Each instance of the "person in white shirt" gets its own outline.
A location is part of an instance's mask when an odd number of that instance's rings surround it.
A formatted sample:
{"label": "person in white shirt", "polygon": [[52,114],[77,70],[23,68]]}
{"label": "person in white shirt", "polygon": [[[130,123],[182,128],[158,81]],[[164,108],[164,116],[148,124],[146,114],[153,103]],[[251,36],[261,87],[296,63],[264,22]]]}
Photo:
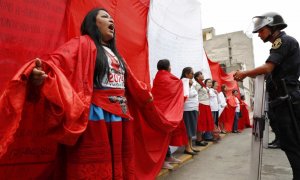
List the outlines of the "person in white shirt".
{"label": "person in white shirt", "polygon": [[216,126],[217,128],[218,126],[218,119],[219,105],[219,101],[217,89],[218,87],[218,82],[214,80],[212,80],[212,86],[213,87],[209,88],[210,100],[210,105],[214,121],[214,122]]}
{"label": "person in white shirt", "polygon": [[237,99],[238,95],[238,91],[237,90],[233,90],[232,93],[235,99],[236,105],[235,113],[234,122],[233,124],[232,133],[239,133],[238,128],[238,122],[240,115],[240,102],[238,98]]}
{"label": "person in white shirt", "polygon": [[[208,142],[203,141],[203,132],[212,132],[214,129],[214,124],[211,111],[209,97],[209,91],[207,85],[207,83],[211,83],[210,79],[205,80],[205,83],[203,83],[204,77],[202,74],[203,73],[199,71],[195,73],[194,78],[197,83],[196,84],[196,89],[198,93],[199,107],[199,114],[197,128],[197,136],[196,143],[194,143],[198,146],[206,146]],[[212,135],[206,140],[213,140]]]}
{"label": "person in white shirt", "polygon": [[[222,113],[226,107],[227,106],[226,97],[227,86],[224,83],[221,87],[221,91],[218,95],[220,101],[219,106],[219,117],[220,117]],[[225,128],[224,125],[224,121],[226,121],[226,118],[219,118],[219,123],[219,127],[221,131],[221,133],[226,134]],[[223,117],[225,117],[224,115]]]}
{"label": "person in white shirt", "polygon": [[188,81],[189,83],[189,92],[186,100],[184,104],[184,112],[183,117],[185,124],[188,137],[188,144],[186,145],[184,153],[187,154],[195,155],[195,154],[200,151],[192,147],[192,137],[197,135],[196,134],[197,125],[198,117],[198,94],[196,90],[196,85],[194,81],[193,83],[193,78],[194,74],[193,69],[190,67],[185,67],[182,72],[181,78],[183,82]]}

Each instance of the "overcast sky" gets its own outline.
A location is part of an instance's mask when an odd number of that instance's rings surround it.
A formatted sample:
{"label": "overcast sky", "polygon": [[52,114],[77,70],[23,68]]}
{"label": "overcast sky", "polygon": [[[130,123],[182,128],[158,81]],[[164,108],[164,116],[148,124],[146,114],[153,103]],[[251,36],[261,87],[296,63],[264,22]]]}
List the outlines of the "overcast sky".
{"label": "overcast sky", "polygon": [[[300,6],[298,5],[296,0],[286,0],[282,1],[276,0],[253,0],[249,1],[235,0],[198,0],[201,2],[202,18],[202,28],[214,27],[217,35],[238,31],[245,30],[249,27],[253,16],[261,15],[267,12],[276,12],[282,15],[284,19],[288,26],[285,30],[286,33],[294,37],[300,42]],[[269,50],[271,46],[271,43],[263,43],[257,34],[253,34],[253,39],[255,62],[256,67],[263,64],[268,56]]]}

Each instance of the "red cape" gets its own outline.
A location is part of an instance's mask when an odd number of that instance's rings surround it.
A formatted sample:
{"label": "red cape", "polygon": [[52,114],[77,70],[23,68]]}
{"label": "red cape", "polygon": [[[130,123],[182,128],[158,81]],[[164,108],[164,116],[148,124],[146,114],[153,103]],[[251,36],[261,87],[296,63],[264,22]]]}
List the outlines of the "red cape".
{"label": "red cape", "polygon": [[[43,62],[43,68],[49,76],[39,90],[35,91],[30,84],[28,80],[29,75],[35,65],[33,60],[23,66],[9,83],[0,100],[0,158],[0,177],[7,179],[12,179],[18,177],[37,177],[43,179],[50,177],[56,177],[55,170],[58,162],[57,155],[59,143],[70,145],[75,144],[78,138],[86,128],[90,102],[93,89],[93,76],[96,53],[96,49],[94,44],[90,38],[86,36],[72,39],[49,56],[47,60]],[[143,83],[137,80],[128,67],[127,88],[128,105],[132,116],[134,117],[134,124],[133,128],[135,144],[135,173],[137,179],[154,179],[158,173],[160,169],[159,163],[163,161],[165,153],[160,149],[166,144],[167,136],[169,130],[157,129],[158,125],[168,119],[155,107],[154,102],[150,102],[151,95],[147,86]],[[182,113],[177,113],[177,116],[182,116]],[[178,97],[174,97],[176,103]],[[176,117],[176,112],[172,115]]]}
{"label": "red cape", "polygon": [[[174,130],[182,120],[183,114],[183,106],[184,102],[183,89],[183,85],[180,79],[170,73],[170,72],[163,70],[159,71],[158,71],[153,82],[152,92],[154,99],[154,103],[157,108],[163,113],[166,119],[166,122],[163,122],[163,128],[161,124],[160,126],[161,128],[170,131]],[[180,117],[177,115],[181,113]]]}
{"label": "red cape", "polygon": [[[166,122],[160,126],[162,129],[173,131],[170,135],[170,141],[168,145],[179,146],[187,144],[187,137],[186,128],[183,119],[184,100],[183,91],[183,86],[182,81],[173,75],[169,72],[164,70],[157,71],[157,73],[153,82],[152,95],[153,93],[155,106],[163,113],[166,118]],[[163,147],[167,148],[168,146]],[[168,149],[163,149],[166,150]]]}

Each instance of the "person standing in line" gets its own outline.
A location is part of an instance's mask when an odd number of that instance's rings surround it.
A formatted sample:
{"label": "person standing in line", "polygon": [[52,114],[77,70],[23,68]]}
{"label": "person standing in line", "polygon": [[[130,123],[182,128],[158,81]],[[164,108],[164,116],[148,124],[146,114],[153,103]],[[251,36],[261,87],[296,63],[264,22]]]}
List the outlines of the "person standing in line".
{"label": "person standing in line", "polygon": [[189,87],[189,92],[186,100],[184,104],[184,112],[183,117],[185,124],[188,137],[188,144],[186,145],[184,153],[192,155],[196,155],[199,150],[195,149],[192,145],[192,137],[196,136],[197,123],[198,119],[198,113],[199,115],[198,108],[198,94],[196,90],[196,85],[193,81],[193,79],[194,73],[192,68],[190,67],[185,67],[182,71],[181,78],[184,84],[184,81],[188,81]]}
{"label": "person standing in line", "polygon": [[[223,112],[225,109],[227,105],[226,95],[227,87],[224,83],[221,87],[221,91],[218,95],[220,101],[219,108],[219,117],[220,117]],[[226,121],[226,118],[219,118],[219,128],[220,128],[222,134],[226,134],[227,133],[224,126],[224,121]],[[225,115],[224,117],[226,117]]]}
{"label": "person standing in line", "polygon": [[240,116],[240,102],[238,98],[238,92],[237,90],[233,90],[232,93],[233,94],[236,105],[235,112],[234,120],[232,128],[232,133],[239,133],[238,128],[238,123]]}
{"label": "person standing in line", "polygon": [[215,126],[212,134],[214,139],[218,140],[220,139],[219,120],[218,122],[219,116],[219,105],[220,101],[219,99],[217,90],[218,86],[218,82],[214,80],[212,80],[212,86],[213,87],[209,88],[210,100],[210,105]]}
{"label": "person standing in line", "polygon": [[239,100],[240,102],[240,117],[238,125],[238,129],[241,130],[245,129],[246,128],[251,128],[252,126],[250,120],[249,113],[249,109],[248,111],[249,106],[246,104],[245,99],[245,95],[241,95]]}
{"label": "person standing in line", "polygon": [[[294,38],[286,34],[282,29],[286,28],[287,25],[280,14],[274,12],[270,12],[262,15],[253,17],[253,21],[254,27],[252,32],[257,33],[263,42],[271,42],[272,46],[269,52],[269,56],[266,60],[265,64],[253,69],[244,71],[237,71],[234,75],[235,80],[241,81],[246,77],[254,77],[261,74],[267,74],[271,73],[271,81],[274,88],[273,92],[268,89],[268,92],[274,93],[270,100],[270,107],[274,113],[278,122],[279,137],[281,149],[285,152],[292,168],[294,180],[300,180],[300,137],[299,133],[300,119],[300,93],[299,89],[300,61],[300,50],[298,41]],[[287,96],[291,97],[283,101],[282,98]]]}
{"label": "person standing in line", "polygon": [[206,125],[205,125],[208,130],[204,132],[203,136],[205,141],[213,141],[213,142],[217,140],[213,135],[213,132],[215,128],[214,121],[214,119],[212,113],[210,102],[210,98],[211,94],[210,95],[210,90],[212,87],[212,79],[209,78],[204,80],[204,83],[208,91],[209,103],[209,108],[211,116],[208,115],[206,120]]}
{"label": "person standing in line", "polygon": [[[169,60],[167,59],[162,59],[158,61],[157,65],[157,69],[158,71],[154,79],[153,84],[152,92],[155,104],[156,103],[158,98],[164,99],[163,98],[170,98],[165,96],[163,97],[161,97],[161,95],[158,96],[157,91],[168,91],[170,95],[170,89],[168,85],[167,84],[171,85],[171,82],[174,82],[181,83],[181,81],[171,73],[171,65]],[[168,148],[163,166],[162,168],[167,169],[173,169],[173,167],[171,164],[181,163],[182,162],[181,160],[174,157],[171,152],[170,146],[168,146]],[[166,89],[162,89],[163,86]],[[164,101],[160,103],[165,103],[165,101]],[[164,108],[166,108],[165,105]],[[182,100],[183,102],[183,97]]]}
{"label": "person standing in line", "polygon": [[216,90],[218,86],[218,82],[214,80],[212,80],[212,86],[213,87],[209,88],[210,100],[210,105],[214,121],[216,127],[218,127],[218,117],[219,103],[218,94],[217,90]]}
{"label": "person standing in line", "polygon": [[[204,141],[204,137],[203,136],[204,132],[209,132],[213,131],[214,127],[214,124],[210,107],[209,96],[209,92],[208,88],[204,82],[203,83],[204,78],[203,73],[199,71],[194,74],[194,78],[197,83],[196,84],[196,89],[198,93],[199,109],[199,114],[197,128],[197,138],[195,144],[198,146],[206,146],[208,143]],[[213,139],[212,136],[211,139]]]}

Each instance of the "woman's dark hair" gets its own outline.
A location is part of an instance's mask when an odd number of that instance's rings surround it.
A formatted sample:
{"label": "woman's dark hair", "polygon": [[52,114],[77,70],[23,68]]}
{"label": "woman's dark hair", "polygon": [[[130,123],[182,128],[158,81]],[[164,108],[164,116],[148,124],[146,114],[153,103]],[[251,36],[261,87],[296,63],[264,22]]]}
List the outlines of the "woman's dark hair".
{"label": "woman's dark hair", "polygon": [[243,95],[241,95],[241,100],[245,100],[245,96]]}
{"label": "woman's dark hair", "polygon": [[[97,53],[95,66],[94,75],[94,85],[97,89],[102,87],[102,82],[104,75],[109,73],[108,59],[104,49],[101,44],[102,40],[102,35],[98,28],[96,24],[96,15],[97,17],[99,11],[102,10],[107,12],[108,11],[102,8],[96,8],[92,10],[91,10],[85,17],[81,25],[81,34],[83,35],[87,35],[93,40],[95,44],[97,49]],[[125,70],[125,79],[126,77],[126,69],[125,64],[123,59],[118,52],[116,46],[115,39],[115,35],[114,38],[109,41],[107,46],[111,49],[111,50],[117,57],[120,62],[120,66]]]}
{"label": "woman's dark hair", "polygon": [[182,71],[181,78],[179,79],[186,78],[186,74],[188,74],[192,72],[192,67],[185,67]]}
{"label": "woman's dark hair", "polygon": [[170,66],[170,61],[167,59],[162,59],[158,61],[157,65],[157,69],[160,70],[169,70]]}
{"label": "woman's dark hair", "polygon": [[204,84],[206,85],[207,81],[212,80],[209,78],[204,80]]}
{"label": "woman's dark hair", "polygon": [[226,97],[226,90],[225,92],[226,85],[224,84],[221,85],[221,90],[224,96]]}
{"label": "woman's dark hair", "polygon": [[197,71],[194,75],[194,79],[195,79],[197,83],[198,81],[197,77],[200,75],[202,75],[202,72],[201,71]]}
{"label": "woman's dark hair", "polygon": [[212,80],[212,87],[214,87],[217,82],[216,80]]}

